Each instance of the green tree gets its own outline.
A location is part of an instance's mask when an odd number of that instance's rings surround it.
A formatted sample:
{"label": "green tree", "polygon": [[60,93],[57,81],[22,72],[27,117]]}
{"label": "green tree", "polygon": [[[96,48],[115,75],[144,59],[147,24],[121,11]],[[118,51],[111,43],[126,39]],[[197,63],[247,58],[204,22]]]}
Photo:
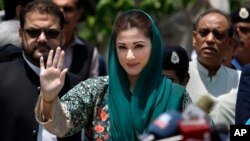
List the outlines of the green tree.
{"label": "green tree", "polygon": [[1,11],[4,7],[3,4],[3,0],[0,0],[0,9]]}
{"label": "green tree", "polygon": [[[195,3],[205,1],[203,0],[97,0],[96,7],[96,14],[93,16],[88,16],[85,21],[79,24],[78,29],[78,34],[85,39],[91,42],[98,47],[101,52],[106,49],[107,44],[109,40],[110,35],[112,26],[115,19],[120,13],[125,11],[129,9],[133,9],[135,8],[143,10],[147,12],[154,17],[156,22],[161,22],[162,18],[167,15],[186,8],[191,5]],[[231,9],[234,10],[243,5],[249,4],[249,0],[230,0]],[[0,10],[3,10],[3,0],[0,0]]]}
{"label": "green tree", "polygon": [[[94,16],[90,16],[82,23],[78,27],[79,35],[85,39],[90,41],[98,47],[101,52],[106,49],[109,39],[111,33],[112,25],[116,17],[122,12],[126,11],[126,10],[135,8],[143,10],[154,16],[156,22],[160,22],[163,17],[167,15],[186,8],[195,3],[200,2],[205,2],[202,0],[98,0],[96,7],[96,13]],[[240,6],[245,5],[250,0],[230,0],[230,5],[232,10],[236,9]]]}
{"label": "green tree", "polygon": [[129,9],[134,9],[134,8],[143,10],[153,15],[156,20],[161,18],[162,14],[163,15],[169,14],[179,9],[182,9],[196,1],[197,0],[99,0],[96,6],[96,14],[93,16],[89,16],[83,23],[79,24],[78,30],[81,37],[90,41],[96,45],[102,51],[106,46],[109,40],[110,35],[111,33],[112,25],[115,19],[120,13],[125,11]]}

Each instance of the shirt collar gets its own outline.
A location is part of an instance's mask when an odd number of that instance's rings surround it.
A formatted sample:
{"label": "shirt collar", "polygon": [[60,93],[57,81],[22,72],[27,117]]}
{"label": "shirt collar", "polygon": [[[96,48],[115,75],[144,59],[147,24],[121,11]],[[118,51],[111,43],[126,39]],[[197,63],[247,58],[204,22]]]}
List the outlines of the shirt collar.
{"label": "shirt collar", "polygon": [[75,34],[77,33],[74,33],[74,37],[73,41],[70,45],[70,47],[71,47],[78,44],[81,45],[85,45],[85,43]]}
{"label": "shirt collar", "polygon": [[38,75],[40,74],[40,67],[38,67],[31,63],[26,57],[24,53],[24,51],[22,54],[24,59],[33,71]]}
{"label": "shirt collar", "polygon": [[[198,59],[195,60],[197,65],[198,70],[199,70],[204,74],[207,76],[209,76],[209,72],[208,71],[198,60]],[[222,66],[221,68],[222,65],[220,65],[220,67],[217,71],[215,75],[213,75],[213,77],[218,75],[218,74],[221,70]]]}

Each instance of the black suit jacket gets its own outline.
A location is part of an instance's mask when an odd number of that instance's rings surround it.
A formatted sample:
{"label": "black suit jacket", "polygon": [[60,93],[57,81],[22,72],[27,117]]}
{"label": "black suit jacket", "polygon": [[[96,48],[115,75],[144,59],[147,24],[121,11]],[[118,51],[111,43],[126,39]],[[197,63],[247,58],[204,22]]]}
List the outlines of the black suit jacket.
{"label": "black suit jacket", "polygon": [[245,124],[246,122],[250,117],[250,64],[248,64],[243,67],[241,76],[239,86],[236,103],[235,121],[236,124]]}
{"label": "black suit jacket", "polygon": [[11,61],[21,57],[22,55],[22,48],[18,47],[15,46],[11,44],[7,44],[7,45],[0,47],[0,63],[3,62]]}
{"label": "black suit jacket", "polygon": [[[40,86],[39,77],[27,64],[22,57],[16,60],[4,63],[0,63],[0,105],[1,109],[0,124],[0,141],[36,141],[37,137],[38,129],[39,125],[35,118],[34,110],[39,94],[39,90]],[[60,97],[81,80],[78,77],[72,74],[68,73],[65,80],[65,84],[59,95]],[[62,140],[69,141],[80,141],[80,132],[70,137]]]}
{"label": "black suit jacket", "polygon": [[73,49],[73,54],[72,63],[69,69],[69,71],[77,75],[82,79],[80,80],[85,80],[90,77],[89,76],[90,68],[93,55],[94,49],[94,47],[86,42],[84,42],[85,44],[83,45],[77,44],[72,47]]}
{"label": "black suit jacket", "polygon": [[[84,45],[77,44],[72,47],[73,51],[73,54],[72,63],[69,69],[70,72],[78,76],[81,80],[85,80],[90,77],[89,74],[91,70],[90,69],[92,61],[93,54],[94,50],[94,46],[82,40],[84,43]],[[0,63],[2,62],[6,62],[14,60],[21,57],[22,55],[22,49],[11,44],[10,44],[0,47]],[[106,66],[105,61],[102,55],[100,54],[98,55],[99,63],[99,75],[102,76],[106,75],[107,74],[106,70]]]}

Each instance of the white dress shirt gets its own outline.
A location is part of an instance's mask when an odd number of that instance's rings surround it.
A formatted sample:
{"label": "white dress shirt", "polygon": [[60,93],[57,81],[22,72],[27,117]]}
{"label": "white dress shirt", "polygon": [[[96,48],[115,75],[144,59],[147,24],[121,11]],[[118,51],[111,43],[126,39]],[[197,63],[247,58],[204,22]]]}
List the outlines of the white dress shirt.
{"label": "white dress shirt", "polygon": [[228,124],[228,125],[236,123],[235,122],[235,110],[236,98],[240,79],[241,71],[234,70],[226,67],[222,64],[221,66],[214,76],[209,76],[208,74],[208,70],[200,64],[198,60],[196,58],[195,60],[190,62],[189,65],[190,80],[189,81],[186,88],[193,102],[195,103],[199,100],[202,95],[209,95],[216,100],[216,103],[210,114],[211,118],[215,124],[222,123]]}

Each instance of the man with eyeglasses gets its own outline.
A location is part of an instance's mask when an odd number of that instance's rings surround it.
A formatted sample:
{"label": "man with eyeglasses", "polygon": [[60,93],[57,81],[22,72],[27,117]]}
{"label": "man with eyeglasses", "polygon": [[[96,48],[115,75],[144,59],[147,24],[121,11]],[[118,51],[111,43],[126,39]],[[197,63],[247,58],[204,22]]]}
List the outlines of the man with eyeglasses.
{"label": "man with eyeglasses", "polygon": [[[34,110],[40,90],[40,83],[39,79],[40,67],[40,57],[47,61],[48,54],[54,54],[56,49],[63,51],[60,47],[64,45],[65,39],[63,32],[64,18],[63,14],[56,5],[49,1],[39,0],[35,0],[27,5],[22,11],[20,17],[20,23],[19,36],[21,40],[22,48],[22,54],[20,58],[10,62],[0,63],[0,105],[1,109],[0,124],[0,141],[81,141],[81,131],[75,135],[61,139],[50,133],[37,123],[34,114]],[[61,92],[60,93],[60,97],[75,85],[80,82],[80,77],[68,72],[66,76],[65,83]],[[63,68],[63,64],[61,64],[57,69]],[[60,57],[56,53],[54,58]]]}
{"label": "man with eyeglasses", "polygon": [[[75,73],[73,74],[77,74],[82,80],[88,79],[87,78],[99,75],[106,75],[106,67],[105,62],[102,56],[98,53],[97,48],[92,45],[88,42],[81,38],[77,35],[77,24],[85,19],[87,15],[91,15],[94,14],[95,10],[95,5],[94,0],[50,0],[54,3],[60,8],[64,15],[65,21],[64,29],[65,33],[65,44],[63,47],[65,50],[65,66],[69,68],[69,71]],[[102,69],[101,66],[105,66]]]}
{"label": "man with eyeglasses", "polygon": [[241,7],[241,8],[235,11],[230,14],[231,17],[235,28],[239,35],[240,39],[240,43],[238,48],[236,49],[234,59],[232,60],[232,64],[236,69],[241,70],[243,66],[249,63],[250,63],[250,7]]}

